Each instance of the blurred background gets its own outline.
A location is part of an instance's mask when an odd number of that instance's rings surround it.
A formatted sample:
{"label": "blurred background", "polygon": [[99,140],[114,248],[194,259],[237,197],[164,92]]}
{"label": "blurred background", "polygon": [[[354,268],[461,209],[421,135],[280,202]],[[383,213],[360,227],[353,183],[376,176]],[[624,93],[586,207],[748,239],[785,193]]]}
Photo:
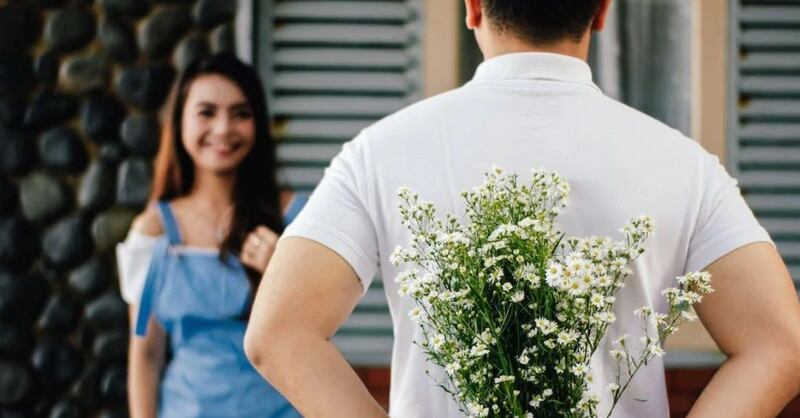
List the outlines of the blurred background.
{"label": "blurred background", "polygon": [[[470,79],[482,58],[470,34],[463,28],[462,0],[0,0],[0,417],[127,417],[125,375],[128,334],[127,307],[119,296],[113,247],[124,238],[133,217],[146,202],[161,122],[159,112],[175,75],[193,59],[216,51],[231,51],[256,66],[269,92],[274,134],[278,143],[281,183],[296,190],[311,191],[342,144],[370,123],[417,100],[457,87]],[[590,60],[598,85],[608,94],[679,129],[718,156],[737,178],[753,210],[775,239],[796,280],[800,274],[800,0],[616,0],[607,30],[596,36]],[[381,281],[377,279],[335,341],[379,400],[387,405],[392,329]],[[688,327],[668,341],[668,379],[673,416],[684,416],[723,358],[700,324]],[[794,402],[781,416],[800,417],[800,404]]]}

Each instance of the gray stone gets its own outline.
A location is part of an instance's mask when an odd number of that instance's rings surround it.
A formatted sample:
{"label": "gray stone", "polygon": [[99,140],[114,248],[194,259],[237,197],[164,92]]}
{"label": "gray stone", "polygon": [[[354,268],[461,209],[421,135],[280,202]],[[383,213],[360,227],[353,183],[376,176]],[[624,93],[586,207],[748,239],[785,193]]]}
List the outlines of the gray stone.
{"label": "gray stone", "polygon": [[30,92],[35,84],[35,80],[33,66],[30,57],[25,54],[7,50],[0,49],[0,97],[7,96],[22,97]]}
{"label": "gray stone", "polygon": [[94,36],[95,32],[95,22],[94,15],[88,10],[77,7],[65,7],[50,14],[45,25],[45,38],[50,46],[58,51],[67,52],[76,50],[86,46]]}
{"label": "gray stone", "polygon": [[120,72],[116,80],[115,86],[119,96],[126,102],[139,108],[146,109],[156,110],[164,103],[172,83],[175,73],[174,69],[169,65],[161,64],[152,64],[144,66],[134,66],[126,68]]}
{"label": "gray stone", "polygon": [[0,176],[0,215],[6,215],[18,207],[18,191],[16,185],[12,182],[8,180],[3,176]]}
{"label": "gray stone", "polygon": [[126,236],[135,215],[133,211],[121,209],[116,209],[99,214],[92,224],[91,230],[95,245],[98,251],[112,251],[119,242],[123,241]]}
{"label": "gray stone", "polygon": [[[88,408],[95,409],[100,406],[99,389],[98,391],[101,374],[100,365],[96,362],[92,362],[87,364],[82,371],[80,376],[75,382],[71,390],[72,396],[82,404]],[[86,351],[92,350],[90,346]]]}
{"label": "gray stone", "polygon": [[33,10],[14,5],[10,5],[5,7],[0,7],[0,48],[9,49],[25,50],[32,46],[34,42],[38,39],[41,29],[41,22],[38,14]]}
{"label": "gray stone", "polygon": [[34,337],[28,324],[17,324],[0,323],[0,357],[22,359],[28,356],[34,344]]}
{"label": "gray stone", "polygon": [[14,325],[21,326],[31,330],[34,318],[38,317],[49,293],[49,287],[42,277],[38,275],[21,273],[13,274],[6,271],[0,271],[0,313],[2,318],[14,318]]}
{"label": "gray stone", "polygon": [[106,293],[90,303],[85,310],[86,319],[93,328],[99,331],[115,329],[125,329],[128,325],[128,306],[116,293]]}
{"label": "gray stone", "polygon": [[103,57],[90,55],[84,56],[76,56],[68,58],[64,63],[61,69],[60,78],[64,87],[78,93],[85,93],[91,90],[101,88],[105,86],[109,77],[109,67],[106,61]]}
{"label": "gray stone", "polygon": [[117,138],[120,124],[125,115],[125,111],[121,104],[115,99],[108,95],[99,93],[90,95],[81,108],[80,115],[81,123],[84,133],[94,142],[100,143],[113,140]]}
{"label": "gray stone", "polygon": [[98,416],[98,418],[128,418],[128,414],[126,408],[121,406],[116,406],[111,409],[103,410]]}
{"label": "gray stone", "polygon": [[32,410],[30,409],[30,405],[19,404],[14,407],[7,407],[0,410],[2,418],[29,418],[32,416],[36,416],[37,411],[35,408]]}
{"label": "gray stone", "polygon": [[92,352],[96,360],[103,363],[123,361],[126,357],[128,344],[128,334],[126,330],[118,329],[99,334],[95,340],[93,345]]}
{"label": "gray stone", "polygon": [[25,219],[19,215],[15,215],[9,218],[0,219],[0,266],[13,269],[23,270],[27,268],[40,251],[36,229]]}
{"label": "gray stone", "polygon": [[81,180],[78,196],[78,203],[81,208],[91,211],[96,211],[101,210],[113,204],[115,195],[115,179],[116,171],[114,167],[102,161],[95,161],[89,167],[86,173]]}
{"label": "gray stone", "polygon": [[100,0],[100,4],[106,14],[118,18],[141,17],[149,10],[149,2],[142,0]]}
{"label": "gray stone", "polygon": [[57,93],[50,91],[43,91],[35,97],[27,109],[24,118],[24,123],[28,126],[36,128],[46,128],[61,124],[71,118],[76,112],[78,107],[78,103],[75,97],[61,93]]}
{"label": "gray stone", "polygon": [[39,155],[42,161],[49,167],[57,170],[61,170],[74,173],[82,171],[86,166],[88,159],[87,151],[80,139],[77,133],[70,128],[65,126],[61,126],[49,130],[43,133],[40,139],[39,146]]}
{"label": "gray stone", "polygon": [[92,240],[87,221],[81,217],[73,216],[65,219],[59,222],[52,227],[45,233],[42,245],[43,251],[49,262],[59,267],[64,267],[68,268],[79,264],[85,260],[91,253],[93,248]]}
{"label": "gray stone", "polygon": [[60,214],[69,207],[70,199],[70,192],[67,185],[55,177],[43,172],[36,172],[22,179],[20,183],[20,196],[22,212],[26,218],[34,222],[44,222],[52,219]]}
{"label": "gray stone", "polygon": [[58,54],[53,51],[46,51],[37,57],[34,64],[34,69],[37,81],[42,84],[51,87],[55,85],[57,81],[60,62]]}
{"label": "gray stone", "polygon": [[195,20],[199,26],[205,29],[209,29],[223,23],[229,22],[235,17],[237,8],[237,1],[233,0],[196,0],[193,15]]}
{"label": "gray stone", "polygon": [[113,274],[111,265],[103,258],[99,256],[95,256],[74,270],[69,274],[68,281],[69,286],[86,298],[95,296],[107,286],[108,286],[113,279]]}
{"label": "gray stone", "polygon": [[[106,19],[101,24],[99,28],[99,39],[103,46],[107,55],[116,62],[123,63],[129,63],[135,60],[138,54],[138,48],[133,29],[129,24],[119,21]],[[146,3],[142,1],[138,3]]]}
{"label": "gray stone", "polygon": [[66,339],[58,338],[46,338],[37,345],[31,357],[31,363],[39,374],[40,378],[48,388],[63,388],[77,376],[80,371],[81,362],[79,353]]}
{"label": "gray stone", "polygon": [[25,173],[33,166],[36,159],[36,153],[35,142],[30,134],[27,130],[19,129],[14,130],[0,126],[0,170],[12,175],[19,175]]}
{"label": "gray stone", "polygon": [[32,394],[34,387],[34,381],[33,377],[26,367],[21,364],[15,363],[4,359],[0,361],[0,404],[14,404],[22,401]]}
{"label": "gray stone", "polygon": [[213,30],[210,35],[212,52],[217,53],[224,52],[235,53],[235,32],[232,24],[227,24],[220,26]]}
{"label": "gray stone", "polygon": [[48,418],[79,418],[83,415],[80,406],[78,402],[72,399],[66,398],[68,399],[63,399],[56,403],[49,414]]}
{"label": "gray stone", "polygon": [[33,0],[32,3],[42,8],[53,8],[58,7],[64,4],[66,0]]}
{"label": "gray stone", "polygon": [[119,163],[124,157],[125,153],[123,148],[121,144],[117,143],[105,143],[100,148],[100,160],[108,164],[115,165]]}
{"label": "gray stone", "polygon": [[140,208],[144,206],[149,196],[151,179],[152,175],[151,170],[151,164],[148,159],[132,158],[121,163],[118,171],[116,200],[119,205],[131,208]]}
{"label": "gray stone", "polygon": [[[100,385],[100,391],[101,395],[107,402],[116,403],[125,399],[127,391],[126,377],[127,375],[125,369],[119,366],[112,366],[104,372]],[[127,347],[127,335],[123,333],[124,340],[118,342],[120,343],[124,343],[123,347]],[[122,352],[123,359],[126,352]]]}
{"label": "gray stone", "polygon": [[147,114],[132,114],[121,124],[120,135],[121,141],[129,150],[135,154],[146,157],[152,157],[157,152],[159,143],[159,124],[157,120],[153,115]]}
{"label": "gray stone", "polygon": [[184,34],[188,31],[192,24],[190,12],[188,8],[183,6],[169,6],[161,9],[150,15],[142,24],[139,34],[139,42],[141,49],[148,57],[155,58],[159,58],[167,56],[171,53],[176,44]]}
{"label": "gray stone", "polygon": [[52,296],[47,303],[39,319],[38,324],[42,330],[52,333],[67,334],[73,330],[77,318],[78,308],[75,302],[65,294],[60,293]]}
{"label": "gray stone", "polygon": [[10,95],[0,95],[0,123],[9,126],[15,126],[21,124],[22,116],[23,116],[26,105],[24,98],[14,95]]}
{"label": "gray stone", "polygon": [[179,70],[182,71],[186,69],[190,64],[199,59],[209,56],[210,52],[209,44],[206,36],[198,32],[183,39],[176,48],[174,56],[174,61]]}

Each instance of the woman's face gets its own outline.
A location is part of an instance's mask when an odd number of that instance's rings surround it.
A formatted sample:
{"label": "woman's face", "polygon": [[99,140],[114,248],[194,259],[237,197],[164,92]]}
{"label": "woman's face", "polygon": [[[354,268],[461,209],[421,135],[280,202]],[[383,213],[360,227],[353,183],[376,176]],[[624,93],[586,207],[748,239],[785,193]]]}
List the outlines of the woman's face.
{"label": "woman's face", "polygon": [[231,173],[240,164],[253,147],[255,139],[255,125],[253,112],[239,87],[223,75],[209,74],[200,76],[191,82],[183,110],[181,125],[183,145],[194,162],[196,169],[210,171],[216,173]]}

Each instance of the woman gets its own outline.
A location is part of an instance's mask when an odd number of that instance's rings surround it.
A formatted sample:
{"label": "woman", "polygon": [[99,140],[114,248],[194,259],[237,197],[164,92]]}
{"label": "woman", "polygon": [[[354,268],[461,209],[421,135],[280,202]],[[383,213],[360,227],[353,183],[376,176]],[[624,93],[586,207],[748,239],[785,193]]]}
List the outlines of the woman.
{"label": "woman", "polygon": [[[275,154],[268,127],[266,102],[261,84],[253,70],[231,55],[219,54],[190,65],[177,82],[170,101],[161,146],[156,161],[151,204],[134,222],[130,234],[117,248],[123,297],[128,301],[135,334],[129,346],[129,404],[132,417],[299,417],[289,403],[255,372],[245,356],[242,343],[252,297],[284,225],[280,207],[286,208],[285,222],[290,222],[303,202],[280,194],[275,179]],[[168,350],[171,358],[164,369]]]}

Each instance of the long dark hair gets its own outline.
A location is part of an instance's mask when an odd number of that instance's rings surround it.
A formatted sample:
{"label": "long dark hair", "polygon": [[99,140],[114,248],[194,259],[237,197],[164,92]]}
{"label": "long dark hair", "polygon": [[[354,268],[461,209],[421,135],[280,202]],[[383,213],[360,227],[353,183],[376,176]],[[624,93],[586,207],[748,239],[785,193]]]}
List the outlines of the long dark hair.
{"label": "long dark hair", "polygon": [[[258,225],[264,225],[278,234],[282,233],[284,228],[280,207],[279,190],[275,176],[276,166],[275,148],[269,128],[267,103],[262,85],[254,70],[231,54],[220,53],[196,61],[187,67],[173,87],[168,105],[165,109],[164,125],[159,152],[156,158],[151,196],[151,201],[168,200],[188,194],[192,188],[195,176],[195,169],[193,161],[183,145],[181,128],[185,102],[193,81],[200,76],[212,74],[224,76],[238,86],[246,98],[253,113],[255,128],[254,146],[237,168],[237,175],[232,196],[234,207],[230,229],[220,246],[220,256],[223,261],[229,253],[237,256],[248,233]],[[246,269],[254,291],[257,287],[260,275],[251,269]]]}

